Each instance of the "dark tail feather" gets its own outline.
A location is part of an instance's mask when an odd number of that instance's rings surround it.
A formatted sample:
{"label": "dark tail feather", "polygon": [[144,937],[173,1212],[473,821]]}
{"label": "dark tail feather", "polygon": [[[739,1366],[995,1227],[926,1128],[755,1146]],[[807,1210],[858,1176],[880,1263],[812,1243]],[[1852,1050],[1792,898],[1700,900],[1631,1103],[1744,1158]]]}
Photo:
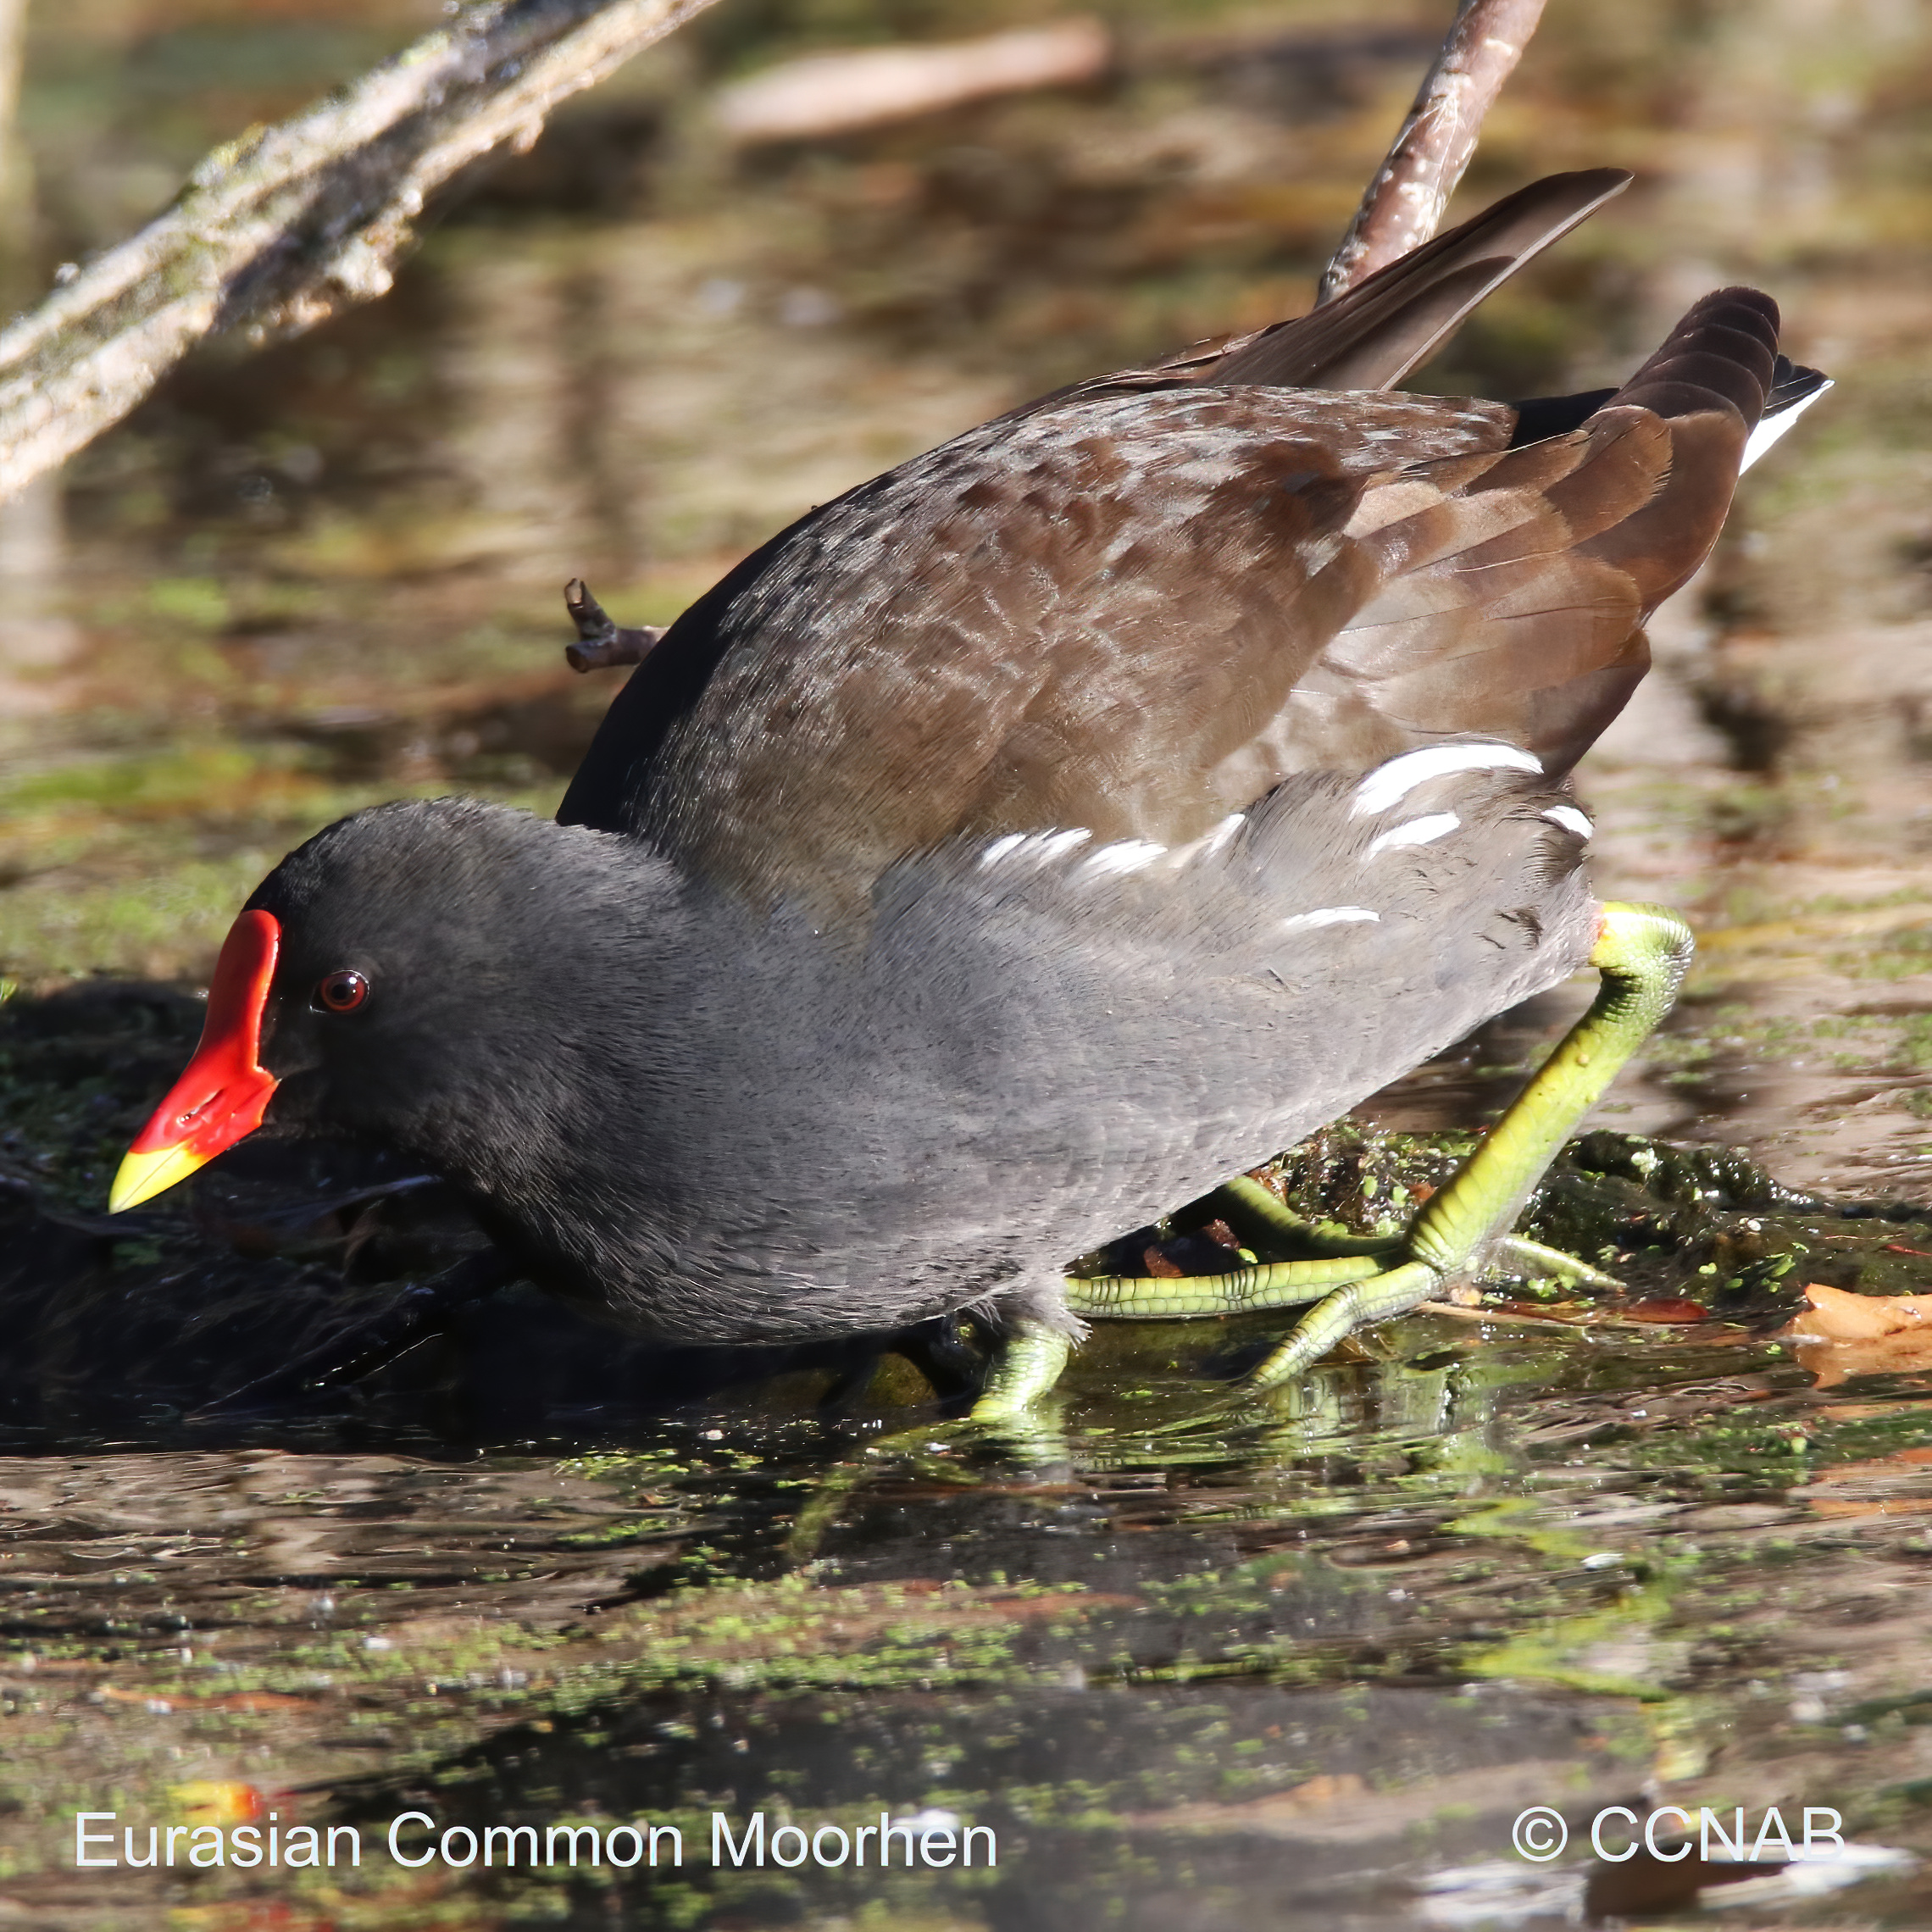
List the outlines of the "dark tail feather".
{"label": "dark tail feather", "polygon": [[[1820,371],[1795,364],[1780,353],[1774,361],[1772,382],[1746,450],[1744,468],[1790,426],[1790,419],[1833,385]],[[1566,396],[1530,398],[1511,403],[1518,416],[1509,447],[1518,447],[1574,431],[1618,397],[1618,390],[1606,388]]]}
{"label": "dark tail feather", "polygon": [[1609,401],[1605,407],[1638,406],[1668,419],[1729,406],[1740,420],[1740,445],[1758,422],[1774,386],[1778,360],[1779,309],[1771,297],[1748,287],[1718,290],[1696,302],[1657,351]]}
{"label": "dark tail feather", "polygon": [[1816,369],[1793,364],[1781,353],[1775,359],[1773,384],[1766,401],[1763,417],[1768,419],[1794,408],[1802,408],[1831,385],[1831,379]]}
{"label": "dark tail feather", "polygon": [[[1768,296],[1751,288],[1718,290],[1694,304],[1657,351],[1605,405],[1588,432],[1607,447],[1625,434],[1642,435],[1643,411],[1668,425],[1670,464],[1661,487],[1640,510],[1578,546],[1579,552],[1620,566],[1637,585],[1646,613],[1687,580],[1707,555],[1721,529],[1752,436],[1779,382],[1778,305]],[[1792,386],[1798,386],[1797,372],[1786,364]]]}
{"label": "dark tail feather", "polygon": [[1773,384],[1758,424],[1750,436],[1740,467],[1748,470],[1792,425],[1807,408],[1832,386],[1831,380],[1819,371],[1792,364],[1781,355],[1777,358]]}

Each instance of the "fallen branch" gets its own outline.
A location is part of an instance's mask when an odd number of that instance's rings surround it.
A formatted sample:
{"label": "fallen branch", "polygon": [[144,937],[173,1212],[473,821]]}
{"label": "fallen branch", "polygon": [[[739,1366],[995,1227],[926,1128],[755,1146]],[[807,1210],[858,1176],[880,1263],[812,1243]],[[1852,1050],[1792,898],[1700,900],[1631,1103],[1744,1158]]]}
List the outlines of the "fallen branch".
{"label": "fallen branch", "polygon": [[137,235],[101,257],[0,335],[0,498],[12,496],[129,413],[189,350],[206,337],[236,330],[257,343],[308,328],[345,306],[386,293],[428,195],[467,164],[496,148],[527,151],[557,103],[593,83],[712,3],[712,0],[495,0],[422,40],[326,102],[275,128],[254,130],[205,157],[175,205]]}
{"label": "fallen branch", "polygon": [[1546,0],[1460,0],[1457,15],[1383,164],[1369,184],[1353,221],[1324,273],[1318,300],[1326,303],[1368,275],[1431,239],[1474,151],[1485,116],[1537,27]]}
{"label": "fallen branch", "polygon": [[1047,87],[1089,84],[1104,75],[1113,60],[1111,37],[1101,21],[1076,16],[1046,25],[958,42],[867,48],[808,57],[776,66],[722,90],[715,105],[716,118],[730,139],[743,143],[821,138],[934,112],[977,99]]}

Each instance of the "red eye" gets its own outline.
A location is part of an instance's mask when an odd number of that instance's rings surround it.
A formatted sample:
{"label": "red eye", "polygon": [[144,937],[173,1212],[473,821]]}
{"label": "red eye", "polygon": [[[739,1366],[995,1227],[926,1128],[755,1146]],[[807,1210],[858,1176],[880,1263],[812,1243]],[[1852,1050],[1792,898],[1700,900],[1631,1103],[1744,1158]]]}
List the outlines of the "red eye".
{"label": "red eye", "polygon": [[315,990],[314,1002],[319,1010],[335,1013],[347,1013],[358,1008],[366,1001],[370,989],[369,982],[363,974],[352,969],[341,969],[328,974],[319,981]]}

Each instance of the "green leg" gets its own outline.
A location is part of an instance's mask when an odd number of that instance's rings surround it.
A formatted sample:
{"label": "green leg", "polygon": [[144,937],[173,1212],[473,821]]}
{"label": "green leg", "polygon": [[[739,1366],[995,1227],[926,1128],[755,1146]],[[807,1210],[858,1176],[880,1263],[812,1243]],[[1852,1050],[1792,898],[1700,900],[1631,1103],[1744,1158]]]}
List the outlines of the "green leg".
{"label": "green leg", "polygon": [[1240,1204],[1286,1234],[1317,1234],[1322,1257],[1205,1277],[1142,1280],[1119,1277],[1068,1281],[1068,1306],[1083,1318],[1148,1319],[1199,1317],[1274,1307],[1324,1297],[1284,1344],[1243,1381],[1244,1389],[1262,1390],[1294,1375],[1358,1327],[1409,1311],[1467,1269],[1499,1237],[1534,1264],[1586,1281],[1617,1284],[1571,1258],[1506,1233],[1567,1136],[1668,1010],[1689,962],[1694,940],[1681,919],[1663,908],[1611,903],[1602,908],[1599,941],[1591,957],[1604,982],[1594,1002],[1450,1184],[1430,1199],[1399,1244],[1369,1237],[1338,1241],[1320,1235],[1254,1183],[1234,1183]]}
{"label": "green leg", "polygon": [[1071,1341],[1066,1332],[1030,1319],[1019,1318],[999,1346],[983,1390],[969,1414],[974,1423],[1004,1423],[1023,1416],[1032,1404],[1055,1387],[1070,1353]]}
{"label": "green leg", "polygon": [[1695,941],[1683,920],[1663,908],[1609,903],[1603,908],[1598,941],[1590,958],[1603,977],[1597,997],[1450,1184],[1433,1196],[1416,1219],[1405,1245],[1409,1260],[1382,1274],[1341,1288],[1313,1310],[1283,1345],[1243,1380],[1246,1390],[1263,1390],[1297,1374],[1359,1325],[1407,1312],[1463,1272],[1498,1231],[1507,1230],[1564,1141],[1668,1012],[1688,966]]}

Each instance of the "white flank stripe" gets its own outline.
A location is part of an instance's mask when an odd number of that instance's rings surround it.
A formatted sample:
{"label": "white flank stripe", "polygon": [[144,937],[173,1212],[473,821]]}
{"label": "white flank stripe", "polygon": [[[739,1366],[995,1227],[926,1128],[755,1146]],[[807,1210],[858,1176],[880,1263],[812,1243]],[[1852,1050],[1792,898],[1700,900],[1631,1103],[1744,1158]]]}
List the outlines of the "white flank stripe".
{"label": "white flank stripe", "polygon": [[1166,860],[1168,869],[1176,869],[1197,861],[1214,858],[1230,843],[1246,822],[1245,814],[1237,813],[1228,815],[1199,838],[1169,851]]}
{"label": "white flank stripe", "polygon": [[1213,857],[1219,853],[1236,835],[1245,823],[1245,813],[1236,813],[1226,817],[1215,826],[1198,842],[1202,857]]}
{"label": "white flank stripe", "polygon": [[1041,836],[1035,841],[1039,861],[1043,863],[1062,858],[1091,839],[1093,832],[1087,829],[1074,829]]}
{"label": "white flank stripe", "polygon": [[1374,910],[1356,907],[1333,907],[1285,918],[1280,924],[1284,930],[1322,927],[1342,923],[1360,922],[1380,923],[1380,914]]}
{"label": "white flank stripe", "polygon": [[1096,851],[1079,867],[1078,876],[1082,879],[1128,874],[1144,869],[1167,854],[1167,847],[1152,841],[1129,840],[1106,846]]}
{"label": "white flank stripe", "polygon": [[1461,819],[1452,812],[1427,815],[1407,822],[1374,838],[1364,851],[1365,860],[1389,849],[1426,845],[1443,837],[1460,826]]}
{"label": "white flank stripe", "polygon": [[1501,769],[1541,773],[1543,768],[1535,756],[1515,746],[1494,741],[1433,746],[1397,756],[1367,775],[1357,786],[1351,816],[1363,817],[1389,809],[1418,786],[1429,780],[1457,772]]}
{"label": "white flank stripe", "polygon": [[1740,475],[1760,459],[1793,425],[1802,414],[1835,385],[1829,379],[1815,392],[1773,415],[1761,419],[1748,438],[1740,467]]}
{"label": "white flank stripe", "polygon": [[1541,814],[1543,818],[1572,832],[1580,839],[1588,840],[1593,834],[1593,824],[1581,811],[1572,806],[1564,804],[1551,808]]}
{"label": "white flank stripe", "polygon": [[991,868],[1026,842],[1026,835],[1016,834],[1004,836],[994,841],[984,852],[979,862],[979,869],[985,869]]}
{"label": "white flank stripe", "polygon": [[1196,841],[1202,858],[1213,858],[1248,821],[1247,812],[1232,812],[1211,832]]}

